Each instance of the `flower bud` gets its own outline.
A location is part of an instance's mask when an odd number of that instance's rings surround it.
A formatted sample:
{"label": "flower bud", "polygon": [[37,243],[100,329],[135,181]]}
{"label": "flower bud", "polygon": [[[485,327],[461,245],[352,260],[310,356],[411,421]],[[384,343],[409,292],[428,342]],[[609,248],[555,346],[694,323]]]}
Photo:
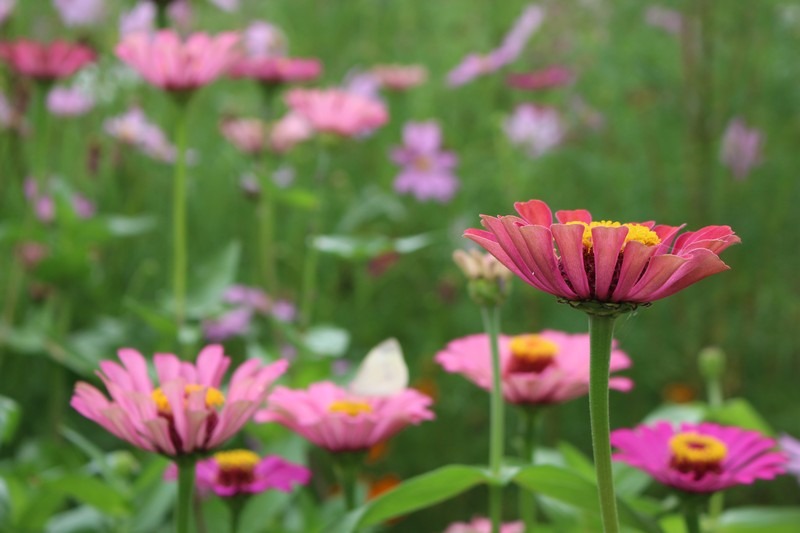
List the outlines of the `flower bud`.
{"label": "flower bud", "polygon": [[468,292],[472,300],[481,307],[497,306],[503,303],[509,295],[510,289],[509,283],[512,273],[493,256],[474,249],[469,251],[457,250],[453,253],[453,259],[456,264],[468,278]]}
{"label": "flower bud", "polygon": [[720,380],[725,370],[726,357],[724,351],[717,347],[707,347],[701,351],[698,357],[698,364],[701,375],[707,380]]}

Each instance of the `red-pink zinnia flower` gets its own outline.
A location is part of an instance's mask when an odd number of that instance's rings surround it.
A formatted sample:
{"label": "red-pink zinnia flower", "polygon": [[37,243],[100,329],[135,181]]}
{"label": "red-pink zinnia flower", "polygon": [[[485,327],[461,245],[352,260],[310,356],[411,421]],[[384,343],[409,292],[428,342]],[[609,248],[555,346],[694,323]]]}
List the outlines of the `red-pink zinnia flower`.
{"label": "red-pink zinnia flower", "polygon": [[293,89],[286,95],[286,102],[292,110],[307,120],[317,132],[332,133],[344,136],[354,136],[372,130],[385,124],[388,120],[388,114],[384,105],[378,102],[337,89],[317,90]]}
{"label": "red-pink zinnia flower", "polygon": [[195,89],[210,83],[223,74],[237,58],[239,37],[237,33],[227,32],[213,37],[203,33],[194,33],[184,42],[178,34],[170,30],[163,30],[154,34],[138,33],[126,35],[116,48],[117,56],[134,69],[154,86],[171,91],[185,91]]}
{"label": "red-pink zinnia flower", "polygon": [[320,76],[322,69],[320,61],[316,59],[281,57],[249,57],[240,59],[230,68],[230,76],[237,78],[247,78],[270,84],[292,83],[313,80]]}
{"label": "red-pink zinnia flower", "polygon": [[759,479],[769,480],[785,472],[786,456],[773,450],[776,443],[758,432],[708,423],[693,424],[684,422],[678,429],[667,422],[660,422],[652,426],[640,426],[636,428],[615,430],[611,434],[611,444],[618,450],[613,459],[623,462],[646,472],[661,483],[687,492],[700,493],[711,493],[741,484],[750,484]]}
{"label": "red-pink zinnia flower", "polygon": [[4,61],[20,74],[44,81],[52,81],[68,77],[72,75],[88,63],[94,61],[95,53],[87,46],[60,41],[55,41],[49,44],[25,40],[19,40],[11,43],[0,43],[0,60]]}
{"label": "red-pink zinnia flower", "polygon": [[[588,334],[571,334],[557,331],[545,330],[540,333],[515,336],[500,335],[499,340],[502,388],[503,395],[506,401],[516,404],[550,404],[564,402],[587,394],[589,389],[589,370],[590,354]],[[492,390],[492,374],[490,344],[487,334],[476,334],[451,341],[444,350],[436,355],[435,360],[448,372],[459,373],[483,389]],[[627,355],[617,348],[615,341],[611,353],[610,368],[612,372],[628,368],[631,363]],[[610,388],[624,391],[631,390],[632,382],[627,378],[613,376],[610,380]]]}
{"label": "red-pink zinnia flower", "polygon": [[211,345],[204,348],[198,356],[196,364],[182,361],[172,354],[155,354],[154,360],[159,386],[153,387],[144,357],[134,349],[120,349],[118,353],[122,365],[112,361],[101,361],[99,374],[111,397],[111,401],[98,389],[85,382],[78,382],[70,404],[84,416],[94,421],[119,438],[145,450],[172,456],[212,450],[233,436],[252,416],[266,398],[269,386],[286,371],[287,362],[282,360],[265,366],[259,360],[250,359],[237,368],[225,393],[220,389],[222,380],[230,362],[219,345]]}
{"label": "red-pink zinnia flower", "polygon": [[311,385],[307,390],[294,390],[279,386],[270,396],[267,408],[256,413],[255,420],[259,422],[276,422],[297,433],[316,445],[333,452],[361,451],[391,437],[409,425],[433,419],[435,414],[428,409],[432,401],[428,396],[412,389],[406,389],[394,395],[381,397],[356,395],[330,382],[320,382]]}
{"label": "red-pink zinnia flower", "polygon": [[709,226],[676,237],[682,227],[657,225],[653,222],[625,223],[592,220],[592,215],[586,210],[557,211],[555,215],[559,223],[553,223],[550,208],[540,199],[516,203],[515,208],[520,216],[482,216],[482,223],[488,230],[468,229],[464,235],[479,244],[524,281],[541,290],[569,301],[582,301],[646,303],[669,296],[708,276],[730,269],[717,255],[729,246],[741,242],[729,226]]}

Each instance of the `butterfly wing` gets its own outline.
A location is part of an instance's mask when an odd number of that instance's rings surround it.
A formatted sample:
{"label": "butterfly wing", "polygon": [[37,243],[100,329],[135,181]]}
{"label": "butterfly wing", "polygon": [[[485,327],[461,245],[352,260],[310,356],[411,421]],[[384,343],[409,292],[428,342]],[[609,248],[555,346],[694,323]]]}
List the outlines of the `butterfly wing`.
{"label": "butterfly wing", "polygon": [[404,360],[401,347],[397,339],[391,338],[382,342],[370,351],[360,365],[349,387],[352,393],[367,396],[391,396],[407,388],[409,379],[407,366]]}

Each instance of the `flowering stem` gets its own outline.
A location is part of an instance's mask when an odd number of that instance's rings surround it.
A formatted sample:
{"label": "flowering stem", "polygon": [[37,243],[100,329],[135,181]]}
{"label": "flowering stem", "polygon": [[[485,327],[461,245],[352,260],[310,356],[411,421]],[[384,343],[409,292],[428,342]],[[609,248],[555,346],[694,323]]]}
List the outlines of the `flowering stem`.
{"label": "flowering stem", "polygon": [[155,3],[157,8],[157,25],[159,29],[166,29],[169,25],[167,3],[163,2],[156,1]]}
{"label": "flowering stem", "polygon": [[[492,359],[492,386],[490,398],[490,441],[489,464],[490,472],[498,481],[501,473],[503,453],[503,424],[504,420],[502,388],[498,337],[500,328],[499,307],[482,307],[481,309],[484,327],[489,337]],[[489,513],[492,524],[492,533],[499,533],[502,510],[502,487],[498,482],[489,486]]]}
{"label": "flowering stem", "polygon": [[589,313],[590,354],[590,388],[589,392],[592,441],[602,519],[605,533],[617,533],[619,529],[611,463],[609,411],[609,382],[610,360],[615,316],[601,315]]}
{"label": "flowering stem", "polygon": [[176,513],[176,533],[190,533],[190,520],[195,480],[195,458],[191,456],[181,456],[175,459],[178,469],[178,499]]}
{"label": "flowering stem", "polygon": [[273,297],[278,286],[274,231],[275,209],[274,196],[270,187],[268,174],[265,163],[260,170],[262,190],[257,209],[257,214],[259,221],[259,243],[261,260],[265,285],[268,293]]}
{"label": "flowering stem", "polygon": [[362,458],[362,454],[343,452],[334,455],[334,468],[341,485],[344,498],[345,506],[346,511],[351,511],[357,507],[356,499],[357,471]]}
{"label": "flowering stem", "polygon": [[179,333],[185,318],[186,294],[187,253],[187,246],[186,211],[187,207],[186,192],[186,143],[188,115],[188,103],[184,100],[179,100],[179,106],[175,129],[176,159],[174,167],[173,199],[173,285],[176,324]]}
{"label": "flowering stem", "polygon": [[[520,440],[521,444],[521,458],[525,464],[534,462],[533,456],[536,442],[536,427],[538,416],[538,410],[530,406],[524,406],[520,409],[522,413],[521,422]],[[535,501],[533,498],[533,493],[524,489],[520,489],[519,498],[519,513],[525,525],[525,533],[531,533],[534,531],[536,519],[536,512]]]}
{"label": "flowering stem", "polygon": [[686,498],[683,503],[684,511],[684,516],[686,525],[687,533],[701,533],[700,523],[699,506],[696,501],[694,501],[690,498]]}

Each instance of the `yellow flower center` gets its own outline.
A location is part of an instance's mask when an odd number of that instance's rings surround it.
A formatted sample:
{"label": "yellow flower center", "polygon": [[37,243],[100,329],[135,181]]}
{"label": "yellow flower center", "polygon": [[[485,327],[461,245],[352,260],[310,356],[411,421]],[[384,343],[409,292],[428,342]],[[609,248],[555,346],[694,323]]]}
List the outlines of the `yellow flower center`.
{"label": "yellow flower center", "polygon": [[[213,387],[208,387],[197,384],[187,384],[184,388],[184,400],[192,393],[206,389],[205,403],[207,408],[218,408],[225,404],[225,396],[221,391]],[[156,405],[159,414],[168,415],[172,415],[172,409],[166,396],[160,387],[152,391],[151,396]]]}
{"label": "yellow flower center", "polygon": [[682,472],[694,472],[697,480],[707,472],[719,472],[721,463],[727,455],[727,446],[717,438],[691,431],[677,434],[670,439],[669,444],[672,453],[671,466]]}
{"label": "yellow flower center", "polygon": [[533,334],[527,334],[513,337],[510,343],[510,350],[513,358],[510,367],[510,372],[532,372],[537,373],[543,370],[552,363],[558,352],[559,348],[557,344],[539,335]]}
{"label": "yellow flower center", "polygon": [[328,410],[333,413],[343,413],[351,416],[355,416],[362,413],[372,413],[372,408],[369,403],[362,401],[340,400],[336,400],[329,405]]}
{"label": "yellow flower center", "polygon": [[235,449],[237,450],[224,451],[214,454],[214,459],[221,470],[230,471],[244,471],[251,472],[260,461],[260,457],[255,453],[249,450],[243,449]]}
{"label": "yellow flower center", "polygon": [[660,239],[657,234],[646,226],[640,224],[630,223],[621,224],[615,221],[605,221],[595,221],[588,224],[580,221],[575,221],[567,222],[567,224],[580,224],[584,226],[583,240],[583,244],[586,249],[591,249],[593,245],[592,233],[591,230],[596,227],[627,227],[628,231],[623,246],[631,241],[636,241],[648,246],[652,246],[660,244]]}

